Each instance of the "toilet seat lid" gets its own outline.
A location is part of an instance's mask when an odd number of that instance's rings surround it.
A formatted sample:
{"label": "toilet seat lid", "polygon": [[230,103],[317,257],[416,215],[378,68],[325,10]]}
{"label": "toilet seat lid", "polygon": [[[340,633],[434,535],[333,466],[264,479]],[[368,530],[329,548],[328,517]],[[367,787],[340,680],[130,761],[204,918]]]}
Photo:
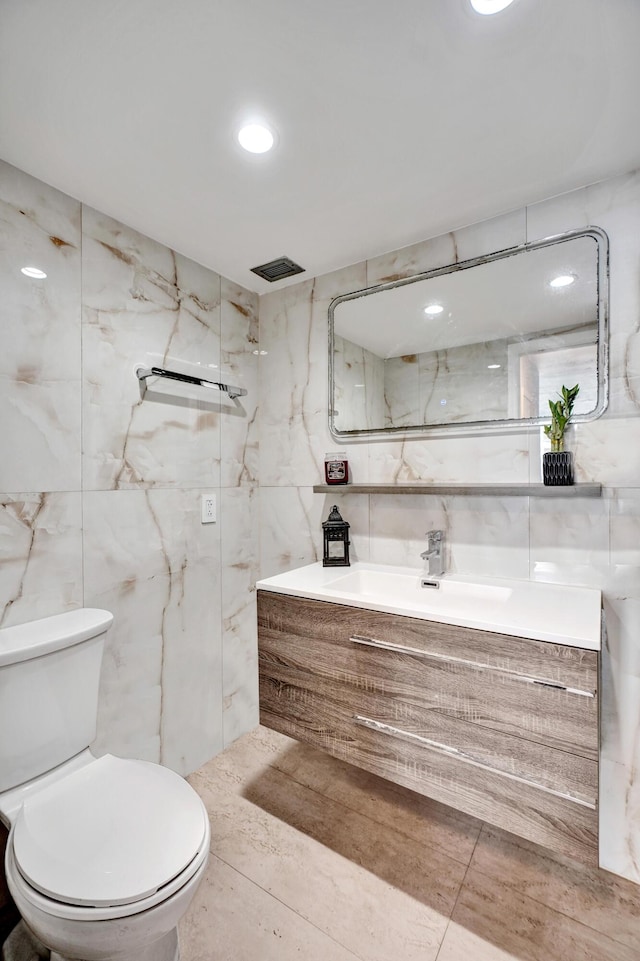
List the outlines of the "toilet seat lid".
{"label": "toilet seat lid", "polygon": [[173,771],[148,762],[122,759],[105,755],[30,797],[24,803],[13,828],[13,848],[17,866],[27,881],[40,892],[54,899],[70,904],[100,906],[127,904],[146,898],[185,870],[196,857],[206,835],[207,815],[202,801],[186,781]]}

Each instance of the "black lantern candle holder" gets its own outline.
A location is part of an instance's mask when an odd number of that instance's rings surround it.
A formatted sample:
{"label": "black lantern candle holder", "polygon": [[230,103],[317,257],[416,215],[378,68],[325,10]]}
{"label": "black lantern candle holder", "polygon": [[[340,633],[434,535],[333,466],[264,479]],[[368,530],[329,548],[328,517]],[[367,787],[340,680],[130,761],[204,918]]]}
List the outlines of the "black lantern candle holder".
{"label": "black lantern candle holder", "polygon": [[349,523],[343,520],[336,505],[334,505],[326,521],[322,523],[324,544],[323,561],[323,566],[350,566],[349,553]]}

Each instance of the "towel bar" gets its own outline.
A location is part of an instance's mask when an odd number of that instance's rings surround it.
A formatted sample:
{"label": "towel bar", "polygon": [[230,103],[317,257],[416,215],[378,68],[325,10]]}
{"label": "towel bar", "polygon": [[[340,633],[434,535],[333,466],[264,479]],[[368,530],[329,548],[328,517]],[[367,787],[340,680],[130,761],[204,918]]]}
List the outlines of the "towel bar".
{"label": "towel bar", "polygon": [[231,399],[247,395],[247,390],[239,387],[235,387],[196,376],[185,374],[159,367],[153,366],[149,368],[141,367],[136,368],[136,375],[146,391],[146,379],[153,376],[175,380],[184,383],[192,384],[218,390],[228,394]]}

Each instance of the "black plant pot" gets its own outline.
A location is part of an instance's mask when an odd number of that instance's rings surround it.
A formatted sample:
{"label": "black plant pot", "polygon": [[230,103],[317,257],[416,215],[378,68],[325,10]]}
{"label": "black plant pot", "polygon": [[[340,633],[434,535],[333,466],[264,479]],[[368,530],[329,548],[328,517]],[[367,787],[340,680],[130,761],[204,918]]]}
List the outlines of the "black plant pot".
{"label": "black plant pot", "polygon": [[555,452],[553,451],[543,453],[543,483],[547,486],[569,486],[574,484],[573,470],[572,452],[568,451]]}

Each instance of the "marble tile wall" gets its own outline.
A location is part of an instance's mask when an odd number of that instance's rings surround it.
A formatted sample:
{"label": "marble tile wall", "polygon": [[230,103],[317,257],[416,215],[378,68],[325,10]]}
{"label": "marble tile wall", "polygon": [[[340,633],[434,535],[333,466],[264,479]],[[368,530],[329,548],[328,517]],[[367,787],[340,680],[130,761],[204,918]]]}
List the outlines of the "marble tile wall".
{"label": "marble tile wall", "polygon": [[[335,423],[338,430],[385,429],[392,427],[410,427],[426,423],[455,423],[469,418],[469,398],[473,398],[473,415],[476,420],[504,418],[508,416],[506,383],[508,367],[508,340],[462,346],[450,349],[391,357],[384,359],[338,335],[334,337]],[[488,364],[498,367],[487,374]]]}
{"label": "marble tile wall", "polygon": [[336,425],[342,430],[361,429],[364,424],[368,430],[385,426],[385,361],[374,353],[336,334],[334,341],[334,373],[336,386],[334,415]]}
{"label": "marble tile wall", "polygon": [[[469,419],[470,410],[474,420],[493,420],[508,417],[507,397],[508,343],[506,339],[390,358],[384,362],[384,386],[386,421],[378,425],[385,428],[414,426],[426,423],[457,423]],[[496,367],[487,373],[490,364]]]}
{"label": "marble tile wall", "polygon": [[[261,345],[268,352],[260,362],[261,404],[260,467],[261,573],[265,577],[321,557],[321,523],[335,501],[351,525],[355,559],[417,565],[426,530],[435,526],[447,530],[450,570],[592,585],[602,588],[609,635],[603,652],[602,797],[601,811],[602,865],[608,869],[640,883],[640,230],[640,172],[635,172],[377,258],[261,297],[260,307]],[[337,446],[327,429],[327,307],[334,296],[560,232],[595,224],[608,232],[611,248],[610,377],[611,397],[608,411],[598,421],[570,429],[569,446],[574,450],[579,481],[599,481],[605,486],[602,499],[544,499],[509,497],[313,495],[312,485],[321,481],[324,452]],[[420,439],[363,441],[347,444],[351,473],[355,482],[541,482],[542,431],[519,432]]]}
{"label": "marble tile wall", "polygon": [[[6,164],[0,164],[0,280],[4,294],[1,307],[0,396],[0,625],[7,626],[84,605],[111,609],[116,620],[107,637],[102,673],[96,750],[160,761],[184,774],[191,772],[258,721],[254,582],[257,569],[258,317],[256,295]],[[208,376],[245,387],[249,393],[238,401],[157,380],[142,399],[134,368],[153,362],[207,364]],[[216,494],[219,521],[207,526],[199,521],[202,494]],[[47,280],[28,279],[19,270],[31,264],[46,270]]]}
{"label": "marble tile wall", "polygon": [[[322,521],[335,501],[351,524],[354,558],[415,564],[430,526],[447,530],[450,569],[599,585],[604,593],[608,635],[603,657],[602,844],[604,867],[640,882],[640,271],[640,174],[632,173],[261,297],[259,339],[257,296],[3,163],[0,167],[0,274],[3,284],[0,371],[2,457],[0,461],[0,625],[9,625],[86,604],[111,608],[117,620],[108,638],[101,692],[97,748],[159,760],[183,773],[193,770],[257,721],[254,581],[259,571],[263,577],[320,558]],[[324,452],[337,446],[327,430],[327,309],[333,296],[569,229],[592,224],[607,230],[611,243],[611,401],[602,419],[571,431],[579,479],[606,485],[601,500],[336,495],[313,495],[312,486],[322,478]],[[356,481],[519,482],[540,481],[541,432],[516,433],[351,443],[348,447],[351,473]],[[199,399],[159,381],[142,401],[133,369],[153,356],[218,367],[250,392],[236,404]],[[199,524],[200,497],[205,491],[218,496],[218,524]],[[39,265],[49,273],[45,283],[23,278],[18,269],[25,264]]]}

